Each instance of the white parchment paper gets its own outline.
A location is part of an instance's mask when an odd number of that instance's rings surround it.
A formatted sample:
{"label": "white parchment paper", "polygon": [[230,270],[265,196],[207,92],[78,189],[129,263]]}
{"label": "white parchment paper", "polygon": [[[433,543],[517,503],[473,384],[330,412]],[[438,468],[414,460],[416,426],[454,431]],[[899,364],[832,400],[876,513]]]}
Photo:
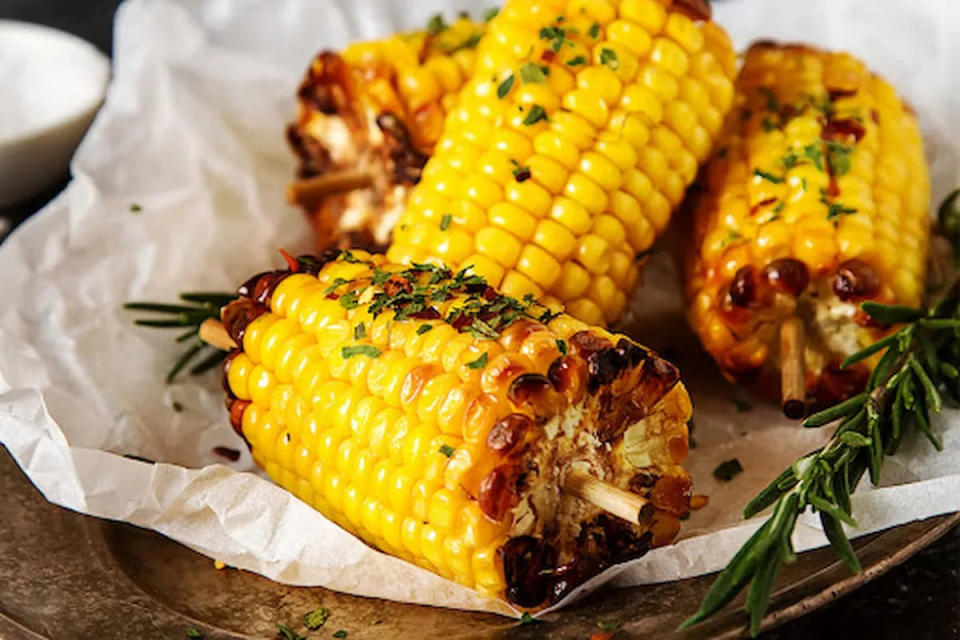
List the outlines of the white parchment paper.
{"label": "white parchment paper", "polygon": [[[172,299],[181,290],[229,290],[253,272],[280,264],[275,249],[309,250],[312,239],[299,213],[284,205],[283,186],[294,170],[282,131],[294,114],[294,89],[315,50],[422,24],[435,11],[484,10],[463,0],[127,0],[117,15],[114,77],[105,106],[73,161],[74,179],[68,189],[0,247],[0,439],[47,499],[71,509],[152,528],[205,554],[282,581],[404,601],[512,614],[512,609],[366,546],[254,471],[248,455],[227,466],[211,449],[219,445],[244,449],[226,422],[217,373],[164,386],[161,379],[171,363],[170,333],[135,329],[120,304],[131,299]],[[687,521],[679,543],[613,569],[591,583],[637,584],[692,576],[721,568],[757,524],[739,521],[744,502],[797,456],[820,444],[827,432],[803,429],[782,419],[775,407],[761,406],[739,413],[731,398],[749,399],[743,392],[724,384],[682,326],[680,288],[670,262],[661,257],[648,272],[646,288],[638,294],[636,333],[645,342],[676,349],[696,406],[696,447],[689,460],[697,492],[710,494],[710,504]],[[895,83],[919,113],[933,170],[935,202],[960,181],[960,138],[955,120],[960,111],[960,4],[947,0],[717,0],[714,12],[741,48],[757,38],[801,40],[853,52]],[[883,487],[864,487],[853,497],[861,533],[960,509],[960,412],[948,408],[935,423],[947,450],[939,455],[917,437],[884,466]],[[802,518],[795,538],[798,550],[826,543],[813,518]],[[710,474],[719,462],[736,456],[746,470],[729,483],[717,483]],[[123,457],[130,453],[162,462],[153,465]]]}

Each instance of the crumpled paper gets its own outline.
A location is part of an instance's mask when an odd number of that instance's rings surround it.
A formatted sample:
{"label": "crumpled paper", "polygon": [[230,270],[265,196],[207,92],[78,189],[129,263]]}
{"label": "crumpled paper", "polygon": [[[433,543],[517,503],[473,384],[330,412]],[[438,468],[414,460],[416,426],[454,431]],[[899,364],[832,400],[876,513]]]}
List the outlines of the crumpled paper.
{"label": "crumpled paper", "polygon": [[[423,24],[434,11],[456,12],[466,0],[425,0],[415,3],[368,0],[128,0],[117,14],[114,77],[106,103],[74,159],[74,180],[66,191],[8,239],[0,253],[0,439],[48,500],[74,510],[152,528],[204,554],[286,583],[323,586],[355,594],[513,615],[516,610],[372,549],[254,471],[248,453],[229,465],[211,451],[216,445],[244,449],[226,422],[217,374],[162,385],[173,355],[169,333],[134,328],[121,303],[134,299],[172,299],[181,290],[229,290],[253,272],[280,263],[275,249],[309,250],[312,238],[300,214],[284,204],[283,187],[294,168],[282,131],[294,112],[293,91],[316,50]],[[761,404],[741,413],[747,394],[724,383],[683,326],[679,282],[670,261],[661,255],[648,272],[630,328],[644,343],[675,349],[696,406],[696,447],[688,458],[697,492],[709,494],[711,503],[688,520],[678,543],[612,569],[585,586],[630,585],[688,577],[720,569],[758,524],[740,522],[744,503],[795,458],[820,444],[829,434],[784,421],[776,407]],[[804,41],[850,50],[896,84],[919,113],[933,170],[935,201],[960,182],[960,142],[951,125],[960,106],[960,43],[951,30],[960,20],[960,7],[951,0],[806,0],[717,0],[714,13],[741,48],[758,38]],[[923,438],[908,439],[900,454],[885,463],[881,488],[864,485],[853,498],[861,534],[960,508],[960,410],[947,408],[935,423],[947,450],[937,455]],[[799,551],[826,543],[814,517],[802,517],[794,540]],[[745,471],[726,484],[715,480],[711,472],[721,461],[737,457]],[[121,456],[131,454],[162,462],[153,465]]]}

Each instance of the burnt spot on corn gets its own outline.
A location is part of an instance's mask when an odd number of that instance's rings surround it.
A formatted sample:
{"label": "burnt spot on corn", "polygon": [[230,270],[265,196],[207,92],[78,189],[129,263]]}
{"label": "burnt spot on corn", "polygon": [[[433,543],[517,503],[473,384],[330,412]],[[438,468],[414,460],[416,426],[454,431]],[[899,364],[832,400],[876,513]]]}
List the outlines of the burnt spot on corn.
{"label": "burnt spot on corn", "polygon": [[517,486],[520,475],[520,470],[515,464],[506,464],[495,468],[484,477],[480,484],[478,499],[479,507],[485,515],[495,522],[501,522],[509,511],[518,503]]}
{"label": "burnt spot on corn", "polygon": [[858,120],[851,118],[844,119],[833,119],[829,120],[822,130],[821,137],[825,140],[838,142],[855,143],[859,142],[866,134],[866,130],[863,124]]}
{"label": "burnt spot on corn", "polygon": [[610,341],[587,330],[583,330],[572,335],[568,341],[573,353],[585,359],[595,352],[610,348],[613,346]]}
{"label": "burnt spot on corn", "polygon": [[535,607],[542,604],[548,597],[551,579],[549,570],[553,568],[556,562],[556,554],[552,546],[541,538],[530,536],[519,536],[509,540],[498,550],[503,567],[505,581],[507,586],[505,594],[508,601],[522,607]]}
{"label": "burnt spot on corn", "polygon": [[558,357],[553,361],[548,369],[547,377],[557,392],[569,395],[571,402],[579,402],[580,397],[587,374],[586,364],[582,358],[569,355]]}
{"label": "burnt spot on corn", "polygon": [[297,96],[300,100],[322,113],[329,115],[352,112],[350,106],[353,101],[353,86],[350,68],[340,55],[331,51],[323,51],[316,56],[306,77],[298,89]]}
{"label": "burnt spot on corn", "polygon": [[833,280],[833,290],[840,299],[846,302],[858,302],[875,296],[880,291],[880,280],[875,270],[864,261],[857,259],[851,259],[840,264]]}
{"label": "burnt spot on corn", "polygon": [[796,297],[802,294],[809,286],[810,276],[807,266],[799,260],[792,258],[782,258],[770,262],[762,271],[763,278],[776,290]]}
{"label": "burnt spot on corn", "polygon": [[525,373],[516,377],[510,384],[508,391],[508,397],[515,405],[537,405],[542,404],[545,399],[545,395],[553,392],[553,385],[547,377],[541,374],[533,373]]}
{"label": "burnt spot on corn", "polygon": [[616,378],[629,364],[629,359],[616,348],[607,348],[590,354],[587,358],[587,371],[588,375],[587,388],[590,393],[596,393],[599,388],[611,384]]}
{"label": "burnt spot on corn", "polygon": [[755,269],[752,265],[747,265],[740,268],[735,274],[729,286],[728,296],[731,303],[737,307],[746,308],[750,306],[756,298],[757,292]]}
{"label": "burnt spot on corn", "polygon": [[416,148],[408,129],[401,119],[391,112],[384,112],[378,116],[376,121],[378,126],[386,135],[391,142],[389,146],[389,156],[394,166],[394,178],[397,183],[411,185],[419,183],[423,168],[429,157]]}
{"label": "burnt spot on corn", "polygon": [[244,333],[248,325],[269,310],[265,307],[248,298],[241,298],[230,303],[221,310],[221,320],[227,332],[237,345],[242,345]]}
{"label": "burnt spot on corn", "polygon": [[534,426],[533,420],[524,414],[513,413],[498,421],[490,431],[487,437],[487,445],[489,449],[503,456],[508,456],[517,451],[524,440],[526,435]]}

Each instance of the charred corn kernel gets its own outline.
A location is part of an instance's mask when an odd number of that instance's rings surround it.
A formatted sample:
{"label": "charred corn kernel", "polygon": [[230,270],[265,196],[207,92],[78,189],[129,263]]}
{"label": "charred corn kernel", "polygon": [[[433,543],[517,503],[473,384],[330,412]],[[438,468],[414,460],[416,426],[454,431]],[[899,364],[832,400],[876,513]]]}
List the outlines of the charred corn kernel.
{"label": "charred corn kernel", "polygon": [[[374,243],[385,244],[396,216],[391,212],[402,205],[419,176],[419,171],[396,170],[390,151],[399,144],[413,162],[412,169],[417,169],[424,158],[432,154],[443,130],[445,118],[458,104],[458,93],[474,71],[477,46],[486,26],[461,17],[444,28],[396,34],[381,40],[356,43],[339,52],[323,51],[314,58],[298,90],[298,115],[287,136],[299,161],[297,178],[309,178],[362,165],[392,188],[364,188],[355,193],[324,198],[302,197],[291,191],[291,197],[302,206],[317,230],[319,246],[349,246],[357,233]],[[467,158],[460,156],[449,159],[453,163]]]}
{"label": "charred corn kernel", "polygon": [[[439,260],[460,268],[473,264],[497,287],[511,293],[532,292],[567,306],[587,294],[579,281],[564,283],[565,262],[574,260],[590,273],[606,273],[613,253],[631,256],[650,248],[712,149],[722,121],[732,105],[735,58],[729,41],[719,28],[687,7],[657,0],[557,0],[543,3],[508,0],[478,47],[476,72],[460,93],[457,106],[446,119],[444,129],[398,223],[387,257],[397,262],[418,263]],[[596,321],[595,306],[604,305],[599,317],[616,319],[630,290],[622,288],[618,294],[608,291],[579,305]],[[457,217],[444,218],[464,199],[486,210],[486,220],[469,229],[460,229]],[[613,282],[620,288],[640,277],[621,263]],[[616,230],[608,223],[591,239],[594,218],[601,216],[618,221]]]}
{"label": "charred corn kernel", "polygon": [[[551,574],[555,557],[599,566],[596,546],[583,544],[579,531],[609,525],[601,511],[557,490],[570,468],[588,466],[619,486],[633,486],[634,478],[664,480],[672,489],[663,496],[643,490],[656,511],[655,521],[676,530],[679,517],[688,510],[689,477],[669,452],[666,442],[686,439],[691,404],[674,368],[637,344],[562,314],[553,316],[527,294],[536,296],[559,280],[581,316],[608,323],[627,302],[620,285],[635,270],[625,254],[604,249],[625,236],[621,221],[605,214],[590,221],[593,231],[578,239],[553,219],[543,219],[544,236],[563,237],[568,245],[579,242],[578,257],[559,261],[539,244],[523,244],[516,264],[501,279],[507,298],[476,277],[427,264],[406,268],[360,252],[302,262],[316,273],[264,273],[248,288],[257,298],[242,296],[222,311],[227,332],[241,345],[225,362],[231,419],[250,447],[254,460],[277,482],[368,543],[491,596],[506,598],[524,608],[538,608],[559,594],[538,576]],[[653,524],[618,524],[617,537],[637,545],[651,537]],[[659,435],[650,439],[636,433],[647,414],[634,415],[642,405]],[[639,422],[626,427],[631,445],[613,427],[628,410]],[[615,368],[590,366],[598,352],[614,354]],[[551,520],[556,513],[578,513],[571,529]],[[582,437],[605,443],[570,456]],[[630,446],[642,446],[642,466],[633,466]],[[604,563],[626,559],[604,553]],[[530,555],[531,543],[545,552]]]}
{"label": "charred corn kernel", "polygon": [[860,323],[857,307],[864,299],[915,306],[921,302],[928,238],[929,177],[916,119],[901,103],[893,88],[847,54],[825,52],[806,47],[759,44],[749,50],[736,88],[739,113],[731,114],[718,152],[707,169],[706,192],[698,199],[687,256],[687,286],[691,321],[707,349],[732,378],[749,370],[778,371],[774,356],[780,321],[800,311],[807,324],[806,354],[808,393],[816,401],[833,402],[837,393],[822,383],[821,374],[883,333]]}

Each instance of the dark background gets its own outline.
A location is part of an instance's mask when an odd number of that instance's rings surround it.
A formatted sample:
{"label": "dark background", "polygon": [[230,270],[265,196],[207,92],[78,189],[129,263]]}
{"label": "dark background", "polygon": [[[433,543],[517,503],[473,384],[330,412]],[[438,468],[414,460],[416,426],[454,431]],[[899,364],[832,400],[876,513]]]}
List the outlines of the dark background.
{"label": "dark background", "polygon": [[[889,573],[829,606],[764,635],[764,640],[803,640],[814,638],[874,639],[949,640],[960,638],[960,528],[956,528],[941,540]],[[0,0],[0,19],[17,19],[46,24],[80,35],[109,55],[112,42],[112,17],[119,0]],[[0,217],[5,217],[14,225],[38,209],[66,185],[66,175],[63,181],[33,200],[0,211]],[[4,236],[0,220],[0,239]]]}

